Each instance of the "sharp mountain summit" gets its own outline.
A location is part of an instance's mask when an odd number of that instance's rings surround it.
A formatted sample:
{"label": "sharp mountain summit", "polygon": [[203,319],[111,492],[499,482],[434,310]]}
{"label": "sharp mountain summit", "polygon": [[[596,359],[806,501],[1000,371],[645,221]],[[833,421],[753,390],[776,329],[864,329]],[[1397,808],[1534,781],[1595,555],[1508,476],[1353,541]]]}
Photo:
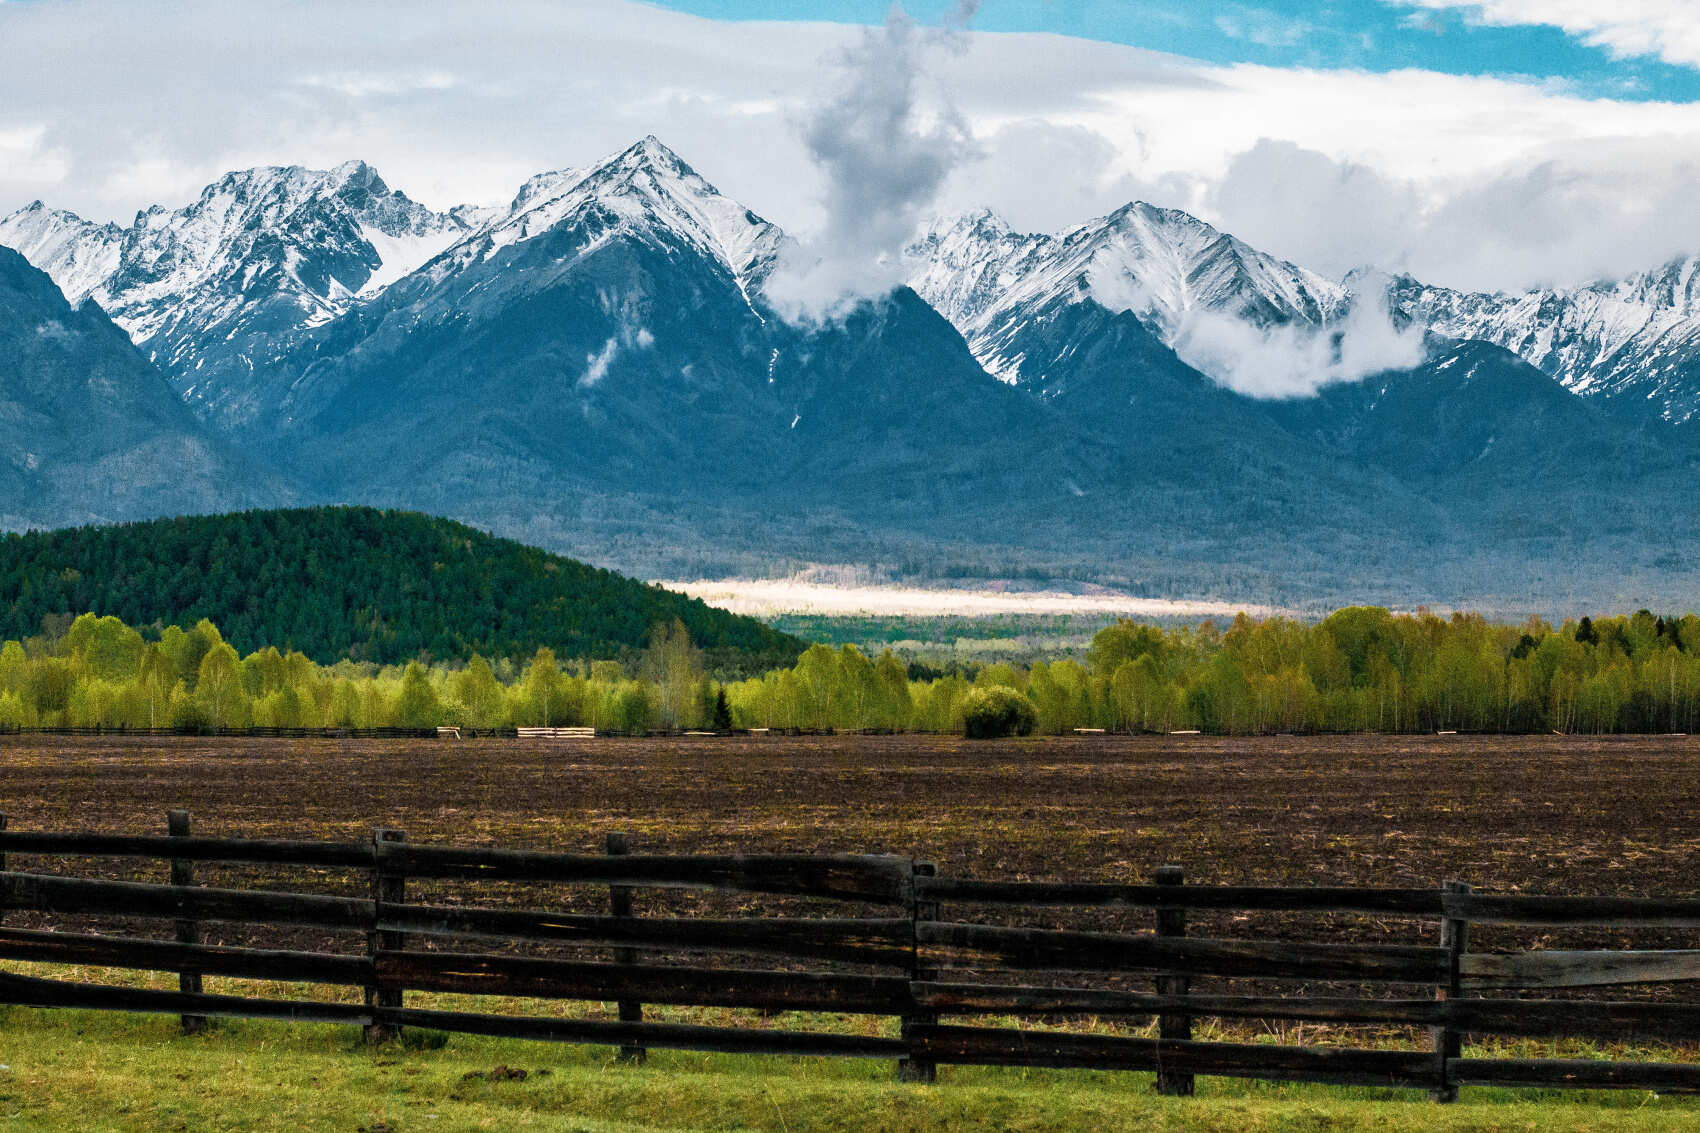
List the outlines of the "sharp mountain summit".
{"label": "sharp mountain summit", "polygon": [[291,166],[230,173],[182,208],[150,207],[126,227],[96,224],[36,202],[0,222],[0,516],[13,529],[295,503],[361,503],[426,510],[651,578],[769,572],[812,562],[856,563],[889,577],[1101,583],[1143,594],[1309,605],[1341,600],[1472,605],[1491,610],[1692,602],[1700,538],[1692,491],[1700,451],[1700,258],[1685,258],[1624,280],[1516,295],[1466,293],[1368,272],[1333,280],[1267,255],[1183,212],[1137,203],[1059,234],[1022,234],[988,211],[936,219],[907,249],[908,284],[818,325],[790,323],[764,293],[769,276],[798,246],[650,137],[601,163],[534,176],[505,208],[430,210],[357,161],[321,173]]}

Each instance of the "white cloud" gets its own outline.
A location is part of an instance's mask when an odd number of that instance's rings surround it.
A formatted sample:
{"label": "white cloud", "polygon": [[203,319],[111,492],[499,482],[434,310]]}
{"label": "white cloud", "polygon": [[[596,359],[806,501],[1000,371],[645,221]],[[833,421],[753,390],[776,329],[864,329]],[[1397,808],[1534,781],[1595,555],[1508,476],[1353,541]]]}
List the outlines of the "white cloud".
{"label": "white cloud", "polygon": [[948,98],[928,99],[924,84],[931,50],[963,43],[959,33],[973,15],[978,0],[964,0],[951,19],[955,31],[940,40],[929,35],[895,5],[883,30],[865,32],[861,43],[842,57],[843,83],[812,109],[802,132],[805,147],[824,178],[824,227],[803,241],[788,244],[779,267],[766,282],[765,294],[789,319],[813,321],[833,317],[858,301],[887,295],[903,282],[906,272],[902,249],[931,214],[950,172],[974,153],[970,128]]}
{"label": "white cloud", "polygon": [[1546,26],[1558,28],[1592,46],[1603,48],[1618,56],[1652,56],[1677,65],[1700,66],[1700,9],[1690,0],[1394,0],[1401,5],[1429,10],[1463,10],[1470,19],[1494,26]]}
{"label": "white cloud", "polygon": [[599,352],[587,356],[586,361],[587,368],[577,384],[583,388],[591,388],[598,384],[606,375],[619,350],[619,340],[615,337],[611,337],[606,340],[604,347]]}
{"label": "white cloud", "polygon": [[9,127],[0,126],[0,169],[5,170],[5,179],[16,182],[25,192],[30,185],[50,186],[60,184],[69,172],[69,164],[63,154],[46,147],[47,126],[38,124],[31,126],[20,125]]}
{"label": "white cloud", "polygon": [[[393,7],[315,0],[52,0],[0,6],[0,213],[39,198],[98,220],[125,219],[152,203],[180,205],[228,169],[293,162],[324,168],[356,156],[370,161],[391,184],[432,205],[504,203],[532,173],[586,163],[654,132],[733,197],[804,238],[833,230],[832,186],[797,127],[838,85],[838,60],[864,33],[832,24],[711,22],[629,0],[514,0],[495,6],[463,0],[416,0],[400,36]],[[1460,286],[1516,286],[1647,266],[1700,245],[1700,225],[1681,193],[1700,157],[1700,106],[1590,99],[1536,85],[1472,76],[1212,66],[1128,47],[1050,35],[963,34],[958,50],[928,52],[920,133],[947,95],[983,158],[958,164],[939,188],[941,207],[993,206],[1023,230],[1059,230],[1139,197],[1192,210],[1284,256],[1334,272],[1364,259]],[[1610,27],[1658,26],[1665,53],[1678,51],[1678,7],[1623,0]],[[1539,6],[1578,30],[1602,8],[1563,1]],[[1535,11],[1503,0],[1484,19]]]}
{"label": "white cloud", "polygon": [[303,86],[322,89],[353,98],[361,98],[402,95],[420,91],[442,91],[452,89],[460,84],[454,75],[441,72],[415,74],[398,74],[348,73],[333,75],[307,75],[298,80]]}
{"label": "white cloud", "polygon": [[1362,265],[1407,272],[1424,281],[1478,289],[1514,291],[1537,285],[1564,285],[1619,277],[1660,264],[1680,251],[1700,251],[1700,214],[1692,208],[1693,186],[1700,178],[1700,155],[1691,146],[1657,139],[1602,141],[1584,150],[1506,164],[1475,177],[1450,180],[1442,193],[1413,180],[1387,177],[1365,166],[1339,161],[1289,143],[1264,142],[1237,158],[1200,206],[1202,214],[1265,250],[1337,276]]}
{"label": "white cloud", "polygon": [[1240,319],[1199,307],[1190,311],[1180,328],[1173,348],[1183,360],[1231,390],[1257,398],[1290,398],[1310,396],[1326,385],[1357,380],[1376,373],[1418,365],[1424,355],[1421,328],[1395,329],[1385,305],[1385,288],[1368,288],[1368,293],[1337,326],[1318,329],[1306,324],[1286,324],[1261,328]]}

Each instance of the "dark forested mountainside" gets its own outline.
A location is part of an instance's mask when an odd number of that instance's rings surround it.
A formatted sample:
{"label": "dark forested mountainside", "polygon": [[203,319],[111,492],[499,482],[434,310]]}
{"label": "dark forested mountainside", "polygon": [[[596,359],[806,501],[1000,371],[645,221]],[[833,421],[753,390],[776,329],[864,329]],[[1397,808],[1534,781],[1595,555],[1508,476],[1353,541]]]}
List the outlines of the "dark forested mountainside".
{"label": "dark forested mountainside", "polygon": [[96,304],[69,304],[50,278],[8,248],[0,247],[0,524],[9,528],[242,507],[258,501],[289,502],[288,489],[273,474],[257,469],[199,423],[158,372]]}
{"label": "dark forested mountainside", "polygon": [[336,507],[242,513],[9,535],[0,540],[0,638],[23,638],[41,631],[44,617],[85,612],[112,615],[138,627],[213,621],[231,643],[244,652],[270,645],[295,649],[322,663],[347,658],[387,663],[427,655],[438,658],[527,656],[544,645],[565,657],[609,657],[644,646],[653,624],[679,619],[711,660],[746,669],[791,663],[804,644],[763,625],[673,592],[446,520],[408,512]]}

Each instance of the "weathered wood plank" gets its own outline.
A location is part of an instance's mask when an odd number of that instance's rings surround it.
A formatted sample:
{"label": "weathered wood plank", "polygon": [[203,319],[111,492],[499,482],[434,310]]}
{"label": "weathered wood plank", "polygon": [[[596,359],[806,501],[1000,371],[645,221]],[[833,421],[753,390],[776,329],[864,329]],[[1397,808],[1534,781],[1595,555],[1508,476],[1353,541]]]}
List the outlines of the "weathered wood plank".
{"label": "weathered wood plank", "polygon": [[1425,1052],[1410,1052],[1141,1039],[1023,1030],[942,1026],[920,1029],[910,1038],[918,1051],[941,1063],[1156,1071],[1160,1068],[1180,1073],[1419,1088],[1429,1088],[1436,1082],[1432,1056]]}
{"label": "weathered wood plank", "polygon": [[1669,897],[1556,897],[1463,893],[1446,895],[1446,915],[1480,924],[1625,928],[1642,927],[1686,928],[1700,927],[1700,899]]}
{"label": "weathered wood plank", "polygon": [[[170,883],[175,886],[195,886],[195,864],[187,859],[173,858],[170,863]],[[188,810],[170,810],[167,815],[168,837],[180,840],[191,836],[191,819]],[[175,935],[178,943],[192,945],[200,943],[200,930],[198,922],[191,920],[178,920],[175,925]],[[203,990],[201,973],[191,970],[183,970],[179,976],[179,990],[186,994],[200,994]],[[185,1033],[199,1033],[205,1029],[207,1020],[201,1016],[185,1015],[180,1022]]]}
{"label": "weathered wood plank", "polygon": [[[629,886],[609,886],[609,915],[616,918],[630,918],[634,912],[634,893]],[[622,999],[617,1002],[617,1011],[620,1022],[643,1022],[643,1008],[640,1000]],[[605,853],[615,856],[630,856],[630,846],[627,834],[623,832],[609,832],[605,841]],[[618,1049],[617,1055],[620,1060],[633,1063],[643,1063],[646,1059],[646,1051],[640,1046],[625,1046]],[[631,965],[639,963],[637,950],[629,948],[615,948],[613,952],[614,963]]]}
{"label": "weathered wood plank", "polygon": [[189,1014],[204,1017],[232,1017],[357,1024],[369,1023],[370,1017],[362,1005],[260,999],[75,983],[0,973],[0,1002],[31,1007],[107,1010],[144,1013]]}
{"label": "weathered wood plank", "polygon": [[738,1007],[775,1011],[794,1010],[897,1015],[912,1005],[907,978],[739,969],[702,969],[697,967],[561,961],[506,955],[415,952],[385,952],[377,958],[377,979],[385,987],[484,995],[570,999],[606,1002],[629,998],[657,1004]]}
{"label": "weathered wood plank", "polygon": [[182,860],[341,867],[361,867],[370,865],[370,850],[362,844],[295,840],[265,840],[198,836],[177,838],[166,836],[142,836],[21,831],[0,831],[0,852],[41,855],[138,857]]}
{"label": "weathered wood plank", "polygon": [[1482,999],[1379,999],[1295,996],[1286,997],[1192,994],[1182,997],[1096,989],[1064,989],[1028,986],[917,982],[910,988],[916,1003],[947,1015],[1072,1016],[1152,1017],[1167,1011],[1184,1010],[1198,1016],[1367,1024],[1449,1026],[1464,1032],[1535,1037],[1565,1036],[1616,1037],[1651,1035],[1674,1039],[1700,1038],[1700,1009],[1688,1004]]}
{"label": "weathered wood plank", "polygon": [[908,1047],[904,1040],[867,1036],[709,1027],[692,1025],[536,1018],[413,1009],[384,1010],[382,1020],[390,1024],[503,1037],[600,1045],[640,1045],[652,1049],[677,1049],[737,1053],[873,1058],[892,1058],[906,1054]]}
{"label": "weathered wood plank", "polygon": [[1700,980],[1700,950],[1642,951],[1566,951],[1544,950],[1505,954],[1489,953],[1468,954],[1461,958],[1460,969],[1464,986],[1471,989],[1589,987]]}
{"label": "weathered wood plank", "polygon": [[[392,870],[384,860],[383,849],[388,846],[405,844],[405,831],[381,826],[373,831],[371,891],[375,912],[372,928],[367,934],[367,956],[372,961],[375,974],[377,957],[385,951],[399,951],[405,947],[405,934],[379,927],[385,908],[405,902],[406,877]],[[373,1021],[365,1027],[364,1038],[369,1045],[399,1038],[400,1030],[378,1020],[383,1010],[403,1007],[403,996],[400,990],[383,986],[375,979],[364,989],[364,1000]]]}
{"label": "weathered wood plank", "polygon": [[1437,918],[1443,913],[1439,890],[1326,887],[1269,887],[1047,882],[1013,882],[944,878],[917,881],[918,897],[952,903],[1009,905],[1224,909],[1246,911],[1293,911],[1352,912]]}
{"label": "weathered wood plank", "polygon": [[269,980],[308,982],[360,986],[374,975],[370,961],[359,956],[180,943],[115,936],[105,936],[0,928],[0,958],[19,961],[82,965],[157,971],[174,971]]}
{"label": "weathered wood plank", "polygon": [[910,859],[882,856],[737,855],[720,856],[574,855],[526,851],[402,844],[384,848],[385,868],[413,877],[598,883],[656,887],[713,888],[744,892],[808,896],[833,899],[898,903],[908,890]]}
{"label": "weathered wood plank", "polygon": [[0,873],[0,903],[12,908],[67,914],[72,913],[283,924],[333,928],[366,929],[374,922],[374,902],[349,898],[288,893],[199,888],[185,889],[169,885],[103,881],[13,872]]}
{"label": "weathered wood plank", "polygon": [[1164,971],[1194,975],[1257,976],[1271,978],[1433,983],[1446,972],[1447,955],[1444,949],[1418,946],[1341,945],[1296,942],[1158,938],[1151,936],[989,926],[949,922],[924,922],[917,927],[917,938],[922,945],[969,950],[994,955],[1009,965],[1022,968],[1115,971]]}
{"label": "weathered wood plank", "polygon": [[1700,1093],[1700,1063],[1655,1063],[1552,1059],[1456,1059],[1448,1064],[1449,1077],[1466,1084],[1512,1087],[1555,1087],[1601,1089],[1627,1088],[1653,1090],[1663,1093]]}
{"label": "weathered wood plank", "polygon": [[485,908],[385,904],[379,927],[424,935],[604,945],[626,945],[634,948],[696,950],[776,955],[907,968],[910,962],[911,922],[905,918],[850,919],[706,918],[632,918]]}
{"label": "weathered wood plank", "polygon": [[[1158,1038],[1167,1041],[1192,1041],[1192,1015],[1183,1011],[1168,1011],[1158,1017]],[[1192,1096],[1195,1088],[1193,1075],[1178,1071],[1168,1065],[1159,1065],[1157,1089],[1163,1096]],[[1156,910],[1156,929],[1159,939],[1177,940],[1186,936],[1186,909],[1164,906]],[[1184,999],[1191,985],[1187,975],[1164,973],[1155,977],[1156,994]],[[1180,888],[1184,883],[1184,874],[1181,866],[1169,865],[1158,868],[1154,877],[1155,884],[1162,888]]]}

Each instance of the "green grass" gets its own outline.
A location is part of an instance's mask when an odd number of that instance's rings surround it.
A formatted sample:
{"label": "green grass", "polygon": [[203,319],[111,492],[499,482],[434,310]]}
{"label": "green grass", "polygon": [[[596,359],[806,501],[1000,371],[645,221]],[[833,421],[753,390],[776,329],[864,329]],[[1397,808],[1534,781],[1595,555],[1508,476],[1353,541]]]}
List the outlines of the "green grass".
{"label": "green grass", "polygon": [[[1683,1130],[1700,1126],[1700,1103],[1636,1093],[1544,1094],[1466,1089],[1459,1105],[1435,1106],[1419,1093],[1276,1085],[1201,1078],[1195,1099],[1158,1098],[1145,1074],[945,1068],[937,1085],[897,1084],[890,1063],[655,1052],[643,1067],[619,1064],[609,1048],[563,1046],[460,1036],[367,1049],[353,1028],[229,1021],[200,1036],[183,1036],[174,1018],[0,1008],[0,1130],[262,1130],[414,1133],[427,1130],[536,1130],[626,1133],[650,1130],[891,1131],[1002,1130],[1298,1131],[1370,1128],[1398,1131]],[[498,1065],[528,1071],[525,1080],[488,1078]]]}

